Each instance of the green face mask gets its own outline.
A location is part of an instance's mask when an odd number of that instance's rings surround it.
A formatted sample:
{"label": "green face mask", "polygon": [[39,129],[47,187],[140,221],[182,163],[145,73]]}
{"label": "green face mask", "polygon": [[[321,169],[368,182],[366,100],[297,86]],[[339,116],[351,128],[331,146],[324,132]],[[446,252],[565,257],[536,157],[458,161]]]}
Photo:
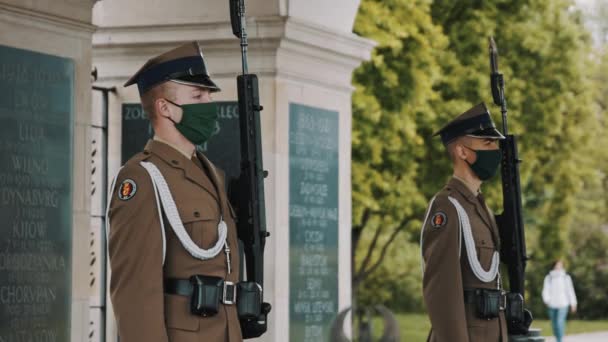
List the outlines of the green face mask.
{"label": "green face mask", "polygon": [[488,180],[494,176],[500,165],[502,157],[502,153],[500,149],[490,150],[474,150],[470,148],[465,146],[468,149],[475,152],[477,157],[475,162],[471,164],[467,160],[467,163],[471,168],[473,172],[477,175],[480,180],[484,181]]}
{"label": "green face mask", "polygon": [[180,133],[195,145],[200,145],[208,141],[211,136],[216,132],[218,121],[218,105],[212,102],[208,103],[200,103],[179,105],[167,99],[167,101],[179,107],[183,110],[182,118],[180,122],[175,124],[175,126]]}

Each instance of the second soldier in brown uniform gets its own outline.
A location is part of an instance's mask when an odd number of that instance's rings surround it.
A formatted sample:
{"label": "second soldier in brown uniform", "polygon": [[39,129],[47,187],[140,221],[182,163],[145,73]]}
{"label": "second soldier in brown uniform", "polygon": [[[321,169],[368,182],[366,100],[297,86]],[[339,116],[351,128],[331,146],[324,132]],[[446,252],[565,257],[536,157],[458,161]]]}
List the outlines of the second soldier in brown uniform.
{"label": "second soldier in brown uniform", "polygon": [[493,214],[486,205],[480,189],[482,182],[491,178],[498,169],[502,157],[496,140],[505,139],[496,129],[486,106],[482,103],[465,112],[441,129],[438,133],[447,149],[453,164],[454,174],[445,187],[435,195],[428,208],[421,236],[421,244],[423,263],[423,295],[432,326],[428,340],[440,342],[507,342],[507,328],[504,314],[505,300],[499,270],[499,253],[500,247],[499,232]]}
{"label": "second soldier in brown uniform", "polygon": [[196,151],[195,146],[204,143],[217,128],[217,111],[211,101],[210,93],[220,90],[209,76],[203,56],[197,43],[193,42],[151,59],[128,81],[126,85],[137,84],[145,110],[148,114],[155,133],[142,152],[130,159],[122,168],[117,177],[108,210],[108,241],[111,273],[110,292],[121,342],[230,342],[242,340],[235,302],[235,285],[239,279],[239,257],[234,214],[227,199],[223,175],[204,155]]}

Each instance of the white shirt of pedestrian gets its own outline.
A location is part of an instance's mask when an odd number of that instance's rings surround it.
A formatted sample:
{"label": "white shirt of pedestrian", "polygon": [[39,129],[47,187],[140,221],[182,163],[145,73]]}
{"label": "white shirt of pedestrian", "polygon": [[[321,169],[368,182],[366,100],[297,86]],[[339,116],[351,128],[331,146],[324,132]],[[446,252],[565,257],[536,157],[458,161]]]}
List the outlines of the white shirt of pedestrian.
{"label": "white shirt of pedestrian", "polygon": [[577,300],[571,277],[563,270],[553,270],[545,277],[543,286],[542,295],[543,300],[546,305],[551,308],[562,308],[570,306],[577,306]]}

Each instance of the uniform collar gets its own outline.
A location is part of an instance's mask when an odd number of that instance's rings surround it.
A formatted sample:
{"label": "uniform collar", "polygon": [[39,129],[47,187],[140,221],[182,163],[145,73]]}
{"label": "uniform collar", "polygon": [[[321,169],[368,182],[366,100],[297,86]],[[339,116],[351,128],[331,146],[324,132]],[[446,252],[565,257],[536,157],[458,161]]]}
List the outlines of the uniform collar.
{"label": "uniform collar", "polygon": [[463,180],[459,177],[453,176],[449,181],[447,186],[456,190],[462,194],[465,198],[473,203],[477,203],[478,201],[476,197],[478,193],[472,190],[470,186]]}
{"label": "uniform collar", "polygon": [[458,176],[454,175],[452,177],[457,180],[464,184],[470,191],[470,192],[476,196],[480,194],[481,192],[480,188],[478,188],[476,189],[474,185],[464,179]]}
{"label": "uniform collar", "polygon": [[153,140],[163,143],[178,151],[179,152],[187,158],[189,159],[195,154],[190,155],[185,151],[181,149],[176,145],[171,143],[164,139],[156,135],[154,135]]}
{"label": "uniform collar", "polygon": [[487,206],[483,205],[477,197],[478,194],[475,194],[465,182],[459,178],[454,175],[447,184],[447,188],[456,190],[458,192],[469,202],[473,205],[477,213],[482,220],[490,230],[493,235],[494,240],[496,245],[500,247],[500,242],[498,232],[498,227],[497,227],[494,219]]}
{"label": "uniform collar", "polygon": [[216,175],[216,171],[209,160],[200,158],[203,164],[210,172],[210,177],[206,176],[205,172],[183,153],[163,142],[151,139],[149,140],[144,149],[144,154],[148,155],[151,153],[157,156],[167,164],[174,168],[182,169],[186,178],[197,184],[203,188],[219,201],[217,192],[221,192],[222,188]]}

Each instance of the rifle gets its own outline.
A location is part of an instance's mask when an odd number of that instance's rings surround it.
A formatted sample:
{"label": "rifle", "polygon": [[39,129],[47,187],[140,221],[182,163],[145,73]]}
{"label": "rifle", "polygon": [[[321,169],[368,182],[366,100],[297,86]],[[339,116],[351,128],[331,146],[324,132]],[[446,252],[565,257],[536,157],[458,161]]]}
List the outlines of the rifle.
{"label": "rifle", "polygon": [[508,306],[506,314],[509,334],[524,335],[528,333],[529,327],[533,319],[530,311],[524,308],[524,296],[525,290],[524,285],[525,269],[527,259],[525,241],[519,170],[520,159],[518,153],[516,136],[508,133],[507,116],[507,103],[505,96],[503,75],[498,70],[498,51],[494,39],[490,37],[489,42],[491,73],[491,88],[494,103],[501,107],[504,140],[500,140],[500,148],[502,152],[501,173],[503,196],[503,213],[495,216],[499,228],[501,241],[501,260],[506,263],[509,277],[509,285]]}
{"label": "rifle", "polygon": [[260,112],[263,108],[259,103],[258,80],[256,75],[248,73],[247,56],[247,41],[245,7],[244,0],[229,0],[232,29],[235,36],[240,39],[243,73],[237,77],[238,100],[240,133],[241,173],[233,189],[237,214],[237,230],[238,238],[242,242],[246,274],[246,280],[239,283],[239,292],[253,294],[252,300],[239,300],[244,296],[239,296],[237,307],[243,338],[250,338],[259,337],[267,331],[267,316],[271,309],[271,304],[263,302],[263,257],[265,241],[269,234],[266,230],[264,190],[264,179],[268,174],[263,170],[262,157],[260,119]]}

